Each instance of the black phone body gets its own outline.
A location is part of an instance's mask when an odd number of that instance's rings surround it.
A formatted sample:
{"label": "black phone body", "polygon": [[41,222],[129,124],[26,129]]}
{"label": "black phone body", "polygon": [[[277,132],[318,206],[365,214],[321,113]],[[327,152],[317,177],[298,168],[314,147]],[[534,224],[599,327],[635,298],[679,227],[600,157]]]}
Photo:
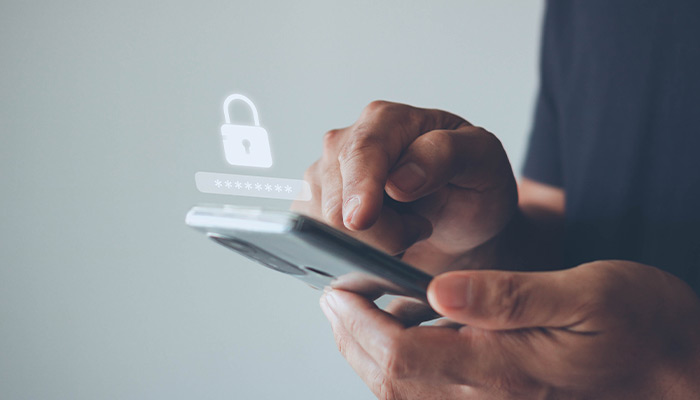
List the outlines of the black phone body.
{"label": "black phone body", "polygon": [[292,212],[233,206],[197,206],[190,210],[185,220],[188,225],[203,232],[216,242],[264,266],[297,278],[318,289],[328,286],[361,294],[373,298],[386,294],[408,296],[426,301],[426,290],[432,276],[413,267],[394,257],[310,217]]}

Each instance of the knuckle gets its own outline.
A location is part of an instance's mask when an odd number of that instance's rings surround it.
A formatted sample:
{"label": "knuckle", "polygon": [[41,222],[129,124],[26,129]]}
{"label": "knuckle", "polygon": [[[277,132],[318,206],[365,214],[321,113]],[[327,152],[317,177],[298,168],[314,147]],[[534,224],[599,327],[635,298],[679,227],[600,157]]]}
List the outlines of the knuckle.
{"label": "knuckle", "polygon": [[[388,158],[388,154],[384,146],[385,142],[382,138],[376,135],[359,133],[349,142],[345,145],[339,153],[338,159],[341,164],[346,164],[357,160],[367,153],[367,150],[379,150],[384,156]],[[362,125],[358,126],[355,131],[363,129]]]}
{"label": "knuckle", "polygon": [[409,378],[414,370],[413,366],[412,357],[408,353],[408,349],[403,339],[397,338],[393,338],[389,342],[380,358],[380,368],[385,376],[391,381],[401,380]]}
{"label": "knuckle", "polygon": [[388,106],[392,105],[392,103],[387,101],[381,100],[375,100],[371,102],[364,108],[364,112],[373,113],[385,110]]}
{"label": "knuckle", "polygon": [[327,152],[333,152],[337,146],[338,140],[342,130],[336,129],[332,129],[334,130],[330,130],[323,135],[323,149],[324,153]]}
{"label": "knuckle", "polygon": [[509,274],[497,277],[493,282],[497,289],[496,291],[494,312],[498,320],[502,324],[506,324],[513,322],[521,321],[524,315],[526,308],[526,297],[522,292],[521,287],[515,275]]}
{"label": "knuckle", "polygon": [[440,131],[435,131],[425,137],[426,144],[433,148],[433,153],[442,155],[446,159],[452,161],[462,160],[464,157],[459,151],[460,140],[463,139],[460,133],[451,133],[442,130]]}
{"label": "knuckle", "polygon": [[375,100],[368,104],[363,111],[360,121],[364,121],[366,119],[386,119],[391,118],[391,120],[400,125],[419,126],[421,121],[425,119],[425,113],[419,111],[420,109],[405,104],[397,103],[381,100]]}
{"label": "knuckle", "polygon": [[475,144],[479,146],[484,154],[490,155],[505,151],[504,147],[500,139],[494,134],[481,127],[475,126],[466,127],[464,134],[468,135],[473,139]]}
{"label": "knuckle", "polygon": [[460,174],[467,170],[469,160],[462,151],[468,138],[464,133],[444,130],[434,130],[420,137],[417,141],[420,147],[419,152],[425,155],[430,155],[433,160],[435,171],[440,174],[447,173],[454,175]]}
{"label": "knuckle", "polygon": [[355,151],[363,152],[363,150],[372,149],[376,148],[383,149],[388,139],[376,134],[365,134],[363,135],[358,135],[351,143],[349,147]]}
{"label": "knuckle", "polygon": [[502,143],[500,139],[494,134],[481,127],[478,127],[478,129],[481,133],[484,138],[489,145],[495,148],[502,149],[504,148]]}
{"label": "knuckle", "polygon": [[346,331],[350,333],[350,334],[354,334],[360,331],[360,325],[361,321],[353,315],[349,315],[345,318],[344,323]]}
{"label": "knuckle", "polygon": [[380,374],[374,378],[374,382],[375,382],[373,391],[379,400],[396,400],[400,399],[399,395],[393,382],[387,377]]}
{"label": "knuckle", "polygon": [[[403,126],[407,129],[411,127],[419,127],[419,129],[423,130],[423,127],[427,125],[425,123],[431,121],[431,114],[425,110],[411,106],[404,106],[403,111]],[[430,122],[427,126],[435,127],[434,122]]]}
{"label": "knuckle", "polygon": [[351,145],[345,145],[341,150],[338,155],[338,161],[341,165],[346,164],[350,162],[359,156],[359,154],[355,147]]}
{"label": "knuckle", "polygon": [[484,145],[485,153],[490,155],[492,159],[500,164],[508,160],[506,151],[501,140],[494,134],[482,128],[479,128]]}
{"label": "knuckle", "polygon": [[335,337],[336,346],[343,357],[347,358],[348,349],[349,341],[350,340],[347,336],[340,334],[336,334]]}
{"label": "knuckle", "polygon": [[588,290],[578,296],[575,308],[571,313],[573,324],[577,329],[588,331],[597,331],[604,330],[609,333],[632,329],[645,329],[642,321],[646,319],[645,313],[639,313],[637,306],[631,306],[628,296],[621,296],[620,289],[623,277],[596,267],[596,271],[588,278],[595,281],[596,285],[588,285]]}
{"label": "knuckle", "polygon": [[397,400],[402,398],[399,395],[393,382],[386,377],[382,377],[382,378],[378,380],[376,393],[377,399],[382,400]]}

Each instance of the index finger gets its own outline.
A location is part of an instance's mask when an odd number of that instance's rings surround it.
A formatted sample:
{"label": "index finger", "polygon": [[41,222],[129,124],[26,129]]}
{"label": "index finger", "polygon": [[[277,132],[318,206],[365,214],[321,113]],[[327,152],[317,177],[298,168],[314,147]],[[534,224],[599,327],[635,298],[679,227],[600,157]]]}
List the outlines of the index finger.
{"label": "index finger", "polygon": [[419,136],[438,127],[446,129],[454,129],[467,122],[452,114],[436,110],[420,109],[405,105],[382,102],[372,102],[365,110],[359,121],[349,132],[352,136],[347,139],[339,155],[340,171],[343,182],[343,222],[348,229],[361,230],[369,228],[379,216],[389,172],[405,149]]}
{"label": "index finger", "polygon": [[382,206],[384,188],[391,165],[395,160],[382,143],[377,141],[376,137],[366,136],[352,140],[339,157],[340,165],[340,173],[343,181],[342,196],[343,201],[342,208],[343,223],[349,230],[360,230],[368,228],[377,221]]}

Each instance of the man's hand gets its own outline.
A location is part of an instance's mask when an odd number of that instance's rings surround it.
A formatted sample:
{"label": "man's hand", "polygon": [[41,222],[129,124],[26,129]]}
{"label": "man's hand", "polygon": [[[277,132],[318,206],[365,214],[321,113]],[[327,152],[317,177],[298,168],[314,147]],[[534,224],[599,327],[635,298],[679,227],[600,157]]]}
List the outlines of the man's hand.
{"label": "man's hand", "polygon": [[313,202],[298,202],[292,208],[322,220],[392,254],[404,253],[403,260],[433,273],[440,272],[459,257],[496,236],[511,219],[517,207],[517,189],[508,159],[498,139],[490,133],[452,114],[438,110],[421,109],[401,104],[376,101],[367,106],[356,123],[347,128],[329,131],[325,136],[323,156],[308,169],[305,178],[313,186]]}
{"label": "man's hand", "polygon": [[630,262],[601,261],[558,272],[517,273],[494,271],[463,271],[446,273],[435,278],[430,286],[428,295],[431,307],[452,321],[438,326],[407,327],[396,317],[379,309],[366,299],[348,292],[330,291],[322,297],[321,306],[330,321],[340,351],[375,394],[381,399],[525,399],[548,398],[584,399],[700,399],[700,304],[694,292],[679,279],[658,269]]}

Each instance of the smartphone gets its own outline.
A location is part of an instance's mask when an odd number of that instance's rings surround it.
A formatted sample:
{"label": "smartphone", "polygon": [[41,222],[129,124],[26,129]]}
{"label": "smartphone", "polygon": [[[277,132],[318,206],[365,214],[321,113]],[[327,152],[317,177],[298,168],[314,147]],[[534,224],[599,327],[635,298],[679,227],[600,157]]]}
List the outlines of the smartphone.
{"label": "smartphone", "polygon": [[373,299],[385,294],[407,296],[426,301],[426,291],[432,276],[412,267],[393,256],[379,250],[317,220],[297,213],[227,205],[223,206],[196,206],[189,211],[186,217],[186,224],[204,233],[214,241],[266,267],[294,277],[317,289],[328,287],[355,292]]}

